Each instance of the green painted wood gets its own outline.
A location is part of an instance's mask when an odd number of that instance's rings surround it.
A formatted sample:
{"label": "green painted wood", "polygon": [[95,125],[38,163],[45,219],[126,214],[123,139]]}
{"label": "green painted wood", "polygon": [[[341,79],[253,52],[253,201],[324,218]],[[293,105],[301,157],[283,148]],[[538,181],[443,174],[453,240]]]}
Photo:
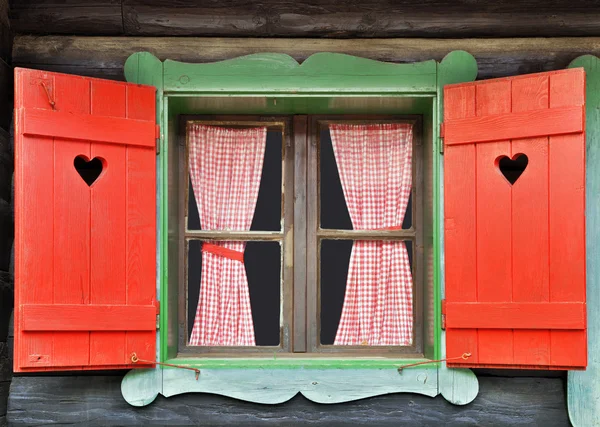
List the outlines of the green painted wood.
{"label": "green painted wood", "polygon": [[[124,65],[124,73],[127,82],[156,86],[156,121],[161,127],[160,131],[159,150],[163,155],[159,157],[156,164],[157,168],[157,258],[157,300],[162,301],[168,301],[167,297],[168,287],[160,284],[167,283],[166,268],[168,257],[166,233],[167,228],[166,213],[167,208],[166,193],[167,183],[166,176],[167,168],[166,143],[164,121],[166,105],[164,101],[163,80],[163,63],[151,53],[145,52],[140,52],[130,55]],[[157,334],[157,360],[164,360],[169,357],[169,353],[174,354],[173,348],[168,343],[167,330],[164,326],[164,322],[160,322]],[[160,311],[160,319],[168,319],[168,304],[161,304]]]}
{"label": "green painted wood", "polygon": [[121,392],[126,401],[132,406],[141,407],[152,403],[163,389],[163,369],[135,369],[128,372],[121,383]]}
{"label": "green painted wood", "polygon": [[401,374],[395,369],[354,369],[350,370],[330,369],[298,369],[286,371],[284,377],[279,369],[202,369],[197,381],[193,371],[171,368],[162,369],[162,388],[159,383],[161,374],[156,373],[161,369],[130,371],[122,381],[122,394],[129,403],[135,406],[141,406],[151,403],[159,393],[166,397],[193,392],[199,392],[217,394],[255,403],[270,404],[283,403],[300,393],[313,402],[329,404],[346,402],[384,394],[403,392],[420,394],[435,397],[438,393],[437,368],[406,368]]}
{"label": "green painted wood", "polygon": [[[436,293],[435,298],[436,304],[435,308],[436,328],[437,333],[442,335],[441,322],[441,301],[444,296],[444,254],[443,211],[444,202],[443,198],[444,192],[443,183],[443,161],[441,153],[443,143],[439,133],[440,125],[443,121],[443,90],[445,85],[472,81],[476,79],[478,70],[475,58],[466,51],[453,51],[444,57],[438,65],[437,90],[437,115],[434,128],[435,147],[434,160],[434,241],[438,243],[434,252],[435,286]],[[445,337],[438,336],[435,342],[441,342],[440,351],[436,354],[436,358],[445,357],[445,351],[441,351],[445,345]]]}
{"label": "green painted wood", "polygon": [[435,97],[435,93],[407,95],[393,95],[382,97],[378,95],[346,96],[308,95],[280,94],[273,96],[197,96],[185,94],[168,95],[168,103],[171,114],[235,114],[240,115],[247,114],[251,115],[262,114],[266,115],[277,114],[412,114],[431,115],[431,110]]}
{"label": "green painted wood", "polygon": [[321,53],[313,54],[300,65],[289,55],[273,53],[260,53],[218,62],[202,64],[191,64],[168,60],[164,61],[164,84],[165,92],[174,93],[221,93],[229,95],[233,93],[304,93],[417,93],[436,92],[436,64],[434,60],[410,64],[398,64],[388,63],[336,53]]}
{"label": "green painted wood", "polygon": [[[444,297],[444,257],[443,208],[444,204],[443,197],[444,193],[443,182],[443,159],[440,153],[443,143],[439,135],[439,126],[443,119],[443,86],[450,84],[474,81],[477,76],[477,63],[473,56],[464,51],[454,51],[447,55],[438,65],[437,96],[437,126],[434,127],[436,151],[434,155],[434,241],[438,243],[435,247],[434,256],[436,303],[435,310],[436,326],[435,330],[440,335],[435,339],[439,344],[436,358],[445,358],[445,333],[441,328],[441,301]],[[464,405],[470,403],[477,396],[479,389],[478,381],[474,373],[468,369],[449,369],[444,364],[439,369],[439,390],[443,397],[450,402],[457,405]]]}
{"label": "green painted wood", "polygon": [[438,372],[439,392],[446,400],[455,405],[465,405],[473,401],[476,397],[479,391],[479,383],[477,377],[470,369],[452,368],[447,368],[445,365],[440,367]]}
{"label": "green painted wood", "polygon": [[587,306],[588,364],[586,371],[568,371],[568,409],[571,422],[575,427],[600,426],[600,310],[600,251],[600,58],[593,56],[587,55],[575,59],[568,68],[584,67],[586,74],[586,249],[587,253],[586,272]]}
{"label": "green painted wood", "polygon": [[[318,357],[312,358],[308,357],[302,358],[278,357],[272,358],[179,358],[167,360],[167,363],[174,364],[180,364],[201,369],[268,369],[275,370],[288,369],[292,370],[301,369],[338,369],[342,370],[353,369],[396,369],[402,366],[417,363],[427,362],[431,359],[395,359],[381,358],[377,359],[359,358],[332,358]],[[428,368],[435,368],[437,365],[434,363],[425,365]]]}
{"label": "green painted wood", "polygon": [[[331,111],[332,105],[338,113],[349,109],[347,102],[351,96],[370,96],[375,105],[381,102],[382,97],[398,97],[404,108],[393,109],[396,113],[417,112],[428,116],[427,123],[434,128],[427,133],[435,141],[433,186],[435,191],[441,186],[441,165],[437,149],[439,145],[438,126],[441,115],[441,88],[445,84],[474,80],[477,68],[475,61],[466,51],[450,52],[439,65],[433,61],[410,64],[392,64],[339,54],[323,53],[312,55],[301,65],[285,54],[257,54],[210,64],[186,64],[168,60],[163,63],[149,53],[136,53],[127,60],[125,74],[128,81],[155,85],[157,89],[157,119],[161,126],[161,150],[159,163],[159,293],[161,301],[169,301],[167,255],[168,233],[168,152],[169,118],[184,113],[197,113],[204,108],[221,105],[220,113],[241,113],[232,106],[244,103],[226,103],[236,97],[255,96],[258,102],[252,106],[254,113],[268,113],[274,110],[311,113],[314,106],[318,112]],[[247,400],[268,403],[282,402],[300,392],[313,401],[325,403],[341,402],[394,392],[412,392],[435,396],[441,391],[447,399],[458,404],[468,403],[477,395],[477,380],[469,370],[445,370],[443,374],[443,389],[438,389],[438,364],[406,369],[398,374],[397,367],[414,361],[381,359],[314,359],[310,360],[286,359],[261,360],[241,359],[176,359],[169,362],[199,366],[202,370],[201,378],[195,382],[193,372],[179,369],[166,369],[131,371],[123,380],[123,396],[134,405],[148,404],[160,393],[166,396],[192,391],[215,393]],[[161,308],[160,339],[160,360],[165,361],[176,356],[177,320],[170,319],[169,303],[162,303]],[[435,266],[435,357],[443,354],[440,337],[441,247],[437,246]],[[442,242],[440,233],[441,193],[435,193],[435,242]],[[221,99],[202,105],[210,97]]]}

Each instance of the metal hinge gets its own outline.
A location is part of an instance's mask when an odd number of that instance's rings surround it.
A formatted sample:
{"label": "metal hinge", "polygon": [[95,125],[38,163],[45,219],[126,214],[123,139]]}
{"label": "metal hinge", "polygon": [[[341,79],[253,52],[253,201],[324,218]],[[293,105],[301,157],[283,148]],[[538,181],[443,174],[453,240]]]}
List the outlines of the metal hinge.
{"label": "metal hinge", "polygon": [[439,133],[440,140],[439,142],[440,146],[439,147],[439,152],[442,154],[444,154],[444,141],[443,141],[445,134],[445,127],[443,121],[441,124],[440,122]]}
{"label": "metal hinge", "polygon": [[159,330],[160,326],[160,301],[156,301],[156,330]]}
{"label": "metal hinge", "polygon": [[441,329],[444,330],[446,329],[446,301],[445,299],[441,301]]}
{"label": "metal hinge", "polygon": [[160,154],[160,130],[161,132],[160,125],[158,124],[156,124],[156,130],[155,134],[156,142],[156,153],[157,155]]}

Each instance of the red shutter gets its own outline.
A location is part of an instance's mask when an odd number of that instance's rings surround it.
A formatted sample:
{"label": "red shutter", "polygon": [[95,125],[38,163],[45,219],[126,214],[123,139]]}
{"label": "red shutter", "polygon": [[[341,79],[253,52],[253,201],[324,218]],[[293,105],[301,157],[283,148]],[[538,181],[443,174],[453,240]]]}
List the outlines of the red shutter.
{"label": "red shutter", "polygon": [[[585,285],[585,141],[584,132],[585,78],[583,69],[567,70],[448,86],[444,90],[445,285],[445,301],[442,308],[445,316],[447,357],[456,357],[466,352],[473,355],[467,360],[447,364],[453,366],[553,369],[582,369],[587,365]],[[498,162],[503,155],[514,159],[520,153],[527,155],[528,165],[513,185],[502,175]]]}
{"label": "red shutter", "polygon": [[[131,366],[131,354],[135,352],[140,359],[154,361],[156,344],[156,290],[155,103],[155,89],[151,87],[24,69],[15,69],[15,220],[16,224],[15,331],[15,372],[50,370],[111,369]],[[79,155],[91,160],[97,158],[103,165],[101,173],[90,187],[81,177],[73,162]]]}

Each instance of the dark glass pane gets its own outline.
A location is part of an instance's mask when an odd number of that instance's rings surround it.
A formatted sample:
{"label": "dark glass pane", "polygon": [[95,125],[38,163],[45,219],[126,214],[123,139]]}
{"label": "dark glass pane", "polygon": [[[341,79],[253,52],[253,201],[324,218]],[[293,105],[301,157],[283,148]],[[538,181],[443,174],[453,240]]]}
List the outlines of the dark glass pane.
{"label": "dark glass pane", "polygon": [[[280,329],[281,261],[280,244],[276,242],[261,242],[253,241],[247,242],[244,254],[244,260],[248,281],[255,336],[257,346],[278,346],[280,341]],[[188,269],[188,338],[191,334],[199,298],[202,266],[202,241],[192,240],[189,244]]]}
{"label": "dark glass pane", "polygon": [[[352,230],[353,228],[343,191],[332,144],[330,133],[328,129],[321,129],[320,134],[320,225],[322,229],[333,229]],[[413,197],[411,193],[402,226],[404,230],[412,227],[412,201]]]}
{"label": "dark glass pane", "polygon": [[320,210],[321,228],[328,229],[339,229],[352,230],[353,228],[343,192],[336,162],[333,150],[330,133],[328,129],[322,129],[320,132]]}
{"label": "dark glass pane", "polygon": [[[350,240],[324,240],[321,242],[320,265],[320,332],[320,342],[324,345],[333,345],[341,316],[345,295],[350,258],[354,241]],[[412,269],[413,263],[413,242],[409,240],[405,241],[408,253],[409,261]]]}
{"label": "dark glass pane", "polygon": [[[265,154],[257,202],[252,223],[250,230],[257,231],[281,231],[282,204],[282,132],[279,130],[268,130],[267,135]],[[191,181],[188,176],[188,230],[200,230],[201,226],[199,217],[198,208],[194,195]]]}

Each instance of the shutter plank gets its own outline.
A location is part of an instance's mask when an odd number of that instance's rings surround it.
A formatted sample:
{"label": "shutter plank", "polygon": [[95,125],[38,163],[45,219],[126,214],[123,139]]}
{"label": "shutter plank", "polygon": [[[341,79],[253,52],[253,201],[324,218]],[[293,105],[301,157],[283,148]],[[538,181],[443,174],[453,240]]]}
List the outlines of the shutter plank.
{"label": "shutter plank", "polygon": [[[477,252],[476,241],[476,197],[475,176],[476,152],[474,144],[446,146],[444,156],[445,203],[444,222],[446,231],[444,244],[446,249],[445,264],[446,278],[445,295],[448,300],[457,300],[469,302],[477,301],[476,256]],[[458,86],[448,89],[444,101],[445,120],[475,117],[475,86]],[[446,353],[447,357],[457,357],[468,351],[472,354],[471,360],[478,362],[478,331],[474,329],[461,329],[453,332],[453,339],[447,342]],[[465,264],[464,259],[474,260]]]}
{"label": "shutter plank", "polygon": [[[550,301],[585,301],[585,221],[579,219],[585,218],[585,135],[581,133],[572,135],[551,136],[549,158],[550,170],[549,205],[550,243]],[[586,331],[567,332],[561,331],[551,331],[551,363],[558,365],[578,364],[584,367],[587,362]],[[584,105],[584,73],[580,70],[573,70],[572,75],[556,74],[550,77],[550,107],[560,107],[568,105]]]}
{"label": "shutter plank", "polygon": [[[513,302],[549,302],[548,223],[548,180],[538,178],[548,176],[548,136],[523,139],[513,139],[511,154],[528,153],[528,166],[512,188],[512,222]],[[511,95],[513,113],[534,110],[547,110],[549,106],[549,76],[542,74],[513,80]],[[548,365],[550,361],[550,332],[539,330],[521,330],[513,331],[514,347],[514,363],[522,365]]]}
{"label": "shutter plank", "polygon": [[[106,159],[107,168],[91,188],[92,253],[91,258],[91,304],[126,304],[126,244],[125,240],[126,220],[126,146],[122,145],[91,142],[91,156]],[[126,110],[126,90],[125,86],[105,81],[93,81],[91,87],[91,111],[93,115],[109,118],[124,119]],[[125,345],[125,332],[91,332],[90,352],[90,364],[99,365],[118,360],[126,364]]]}
{"label": "shutter plank", "polygon": [[[567,303],[563,302],[555,303],[541,302],[482,302],[460,303],[446,302],[447,328],[514,329],[542,329],[545,337],[548,329],[573,330],[585,330],[585,304],[580,302]],[[529,352],[530,348],[524,346],[523,350]],[[514,334],[526,331],[513,331]],[[532,331],[533,334],[540,331]]]}
{"label": "shutter plank", "polygon": [[[511,301],[512,295],[511,271],[512,267],[510,253],[498,249],[511,246],[511,191],[503,176],[499,174],[495,166],[496,159],[501,155],[510,153],[510,141],[506,140],[476,145],[477,157],[476,189],[477,193],[477,274],[478,302],[502,302]],[[511,330],[479,330],[478,344],[479,350],[479,363],[492,363],[496,361],[505,364],[513,363],[513,334]],[[501,114],[510,112],[510,81],[500,80],[478,85],[476,91],[477,117]]]}
{"label": "shutter plank", "polygon": [[[22,306],[23,331],[61,331],[55,334],[55,338],[60,337],[70,336],[74,339],[84,342],[89,346],[89,341],[95,346],[110,334],[106,331],[119,331],[121,338],[124,331],[147,331],[154,330],[156,309],[153,305],[143,306],[113,305],[107,304],[101,305],[95,304],[91,305],[63,304],[30,304]],[[81,332],[73,333],[64,331],[85,331],[86,338],[88,338],[88,331],[103,331],[100,335],[93,332],[87,340],[81,340]],[[107,351],[100,346],[98,354],[92,354],[92,360],[96,357],[101,357]],[[88,364],[87,360],[79,365]],[[122,319],[127,319],[126,323]]]}
{"label": "shutter plank", "polygon": [[[90,248],[90,203],[89,188],[76,171],[74,165],[74,158],[81,154],[89,156],[90,143],[77,144],[71,141],[54,138],[54,161],[51,167],[54,174],[54,222],[47,225],[53,228],[54,251],[53,267],[54,273],[53,279],[54,287],[53,304],[84,303],[89,303],[90,289]],[[90,88],[89,82],[82,80],[71,81],[68,76],[56,75],[52,87],[56,109],[90,115]],[[61,366],[79,366],[88,364],[90,353],[88,332],[54,333],[52,363]]]}
{"label": "shutter plank", "polygon": [[[154,303],[156,295],[155,286],[144,286],[144,284],[155,282],[156,257],[155,230],[156,217],[155,182],[153,174],[147,174],[147,170],[155,170],[156,155],[154,149],[138,146],[127,146],[127,163],[126,167],[128,203],[126,207],[127,213],[127,238],[126,249],[128,256],[128,262],[126,268],[127,285],[126,294],[128,304],[150,305]],[[127,107],[126,114],[129,119],[154,120],[155,111],[154,106],[155,101],[153,93],[135,86],[127,86]],[[154,360],[155,354],[155,345],[148,346],[147,334],[142,332],[126,332],[126,353],[128,357],[134,351],[140,359],[149,360]]]}
{"label": "shutter plank", "polygon": [[[54,219],[54,189],[47,184],[53,182],[53,167],[26,168],[26,165],[47,165],[48,160],[54,158],[54,143],[51,138],[39,137],[29,137],[25,148],[23,135],[15,131],[15,270],[15,310],[19,309],[19,303],[53,303],[53,290],[54,249],[52,228],[47,224]],[[22,336],[21,345],[15,345],[14,371],[18,371],[20,366],[26,367],[33,366],[42,368],[49,365],[53,347],[53,338],[52,334],[34,333],[23,336],[20,318],[15,314],[15,338]],[[45,76],[40,72],[31,74],[31,80],[16,79],[16,107],[23,106],[41,108],[51,108],[41,86],[42,82],[52,84],[54,79]],[[30,355],[40,355],[39,359],[30,360]],[[46,286],[38,286],[41,282]],[[30,245],[34,240],[36,245]]]}
{"label": "shutter plank", "polygon": [[24,134],[29,135],[36,135],[78,140],[88,143],[91,141],[130,145],[154,146],[155,125],[153,121],[126,120],[123,118],[107,116],[96,116],[88,114],[81,114],[58,111],[48,111],[36,109],[25,109],[21,112],[24,117],[20,120],[24,123]]}
{"label": "shutter plank", "polygon": [[501,140],[527,138],[542,136],[576,133],[582,132],[584,128],[584,120],[585,112],[582,106],[570,106],[559,108],[524,111],[516,113],[494,114],[485,115],[477,118],[449,121],[445,124],[446,128],[446,144],[450,145],[472,143],[480,143]]}

